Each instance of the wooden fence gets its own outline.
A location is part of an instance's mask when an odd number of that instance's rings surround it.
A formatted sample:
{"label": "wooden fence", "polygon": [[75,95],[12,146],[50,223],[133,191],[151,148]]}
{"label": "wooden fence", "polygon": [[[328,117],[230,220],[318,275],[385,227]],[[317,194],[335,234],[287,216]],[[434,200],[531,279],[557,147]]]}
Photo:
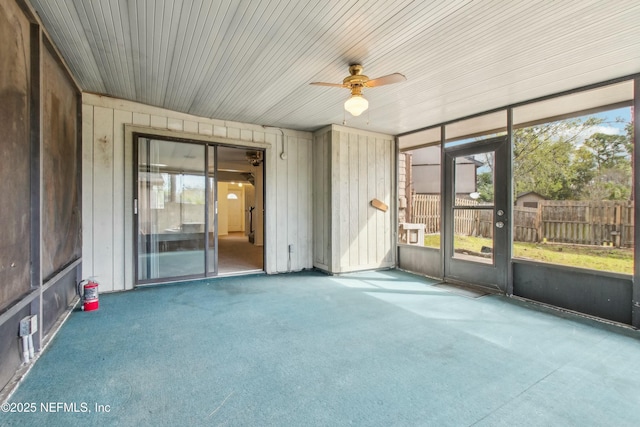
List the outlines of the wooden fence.
{"label": "wooden fence", "polygon": [[513,209],[513,222],[514,226],[513,230],[514,236],[514,241],[527,242],[539,242],[539,221],[538,208],[530,208],[515,206]]}
{"label": "wooden fence", "polygon": [[[462,209],[456,209],[454,212],[454,229],[456,234],[463,235],[487,237],[489,238],[493,236],[493,209],[480,210]],[[474,200],[456,198],[455,202],[456,206],[478,206],[478,202]]]}
{"label": "wooden fence", "polygon": [[431,195],[417,194],[412,196],[412,209],[410,222],[412,223],[425,224],[425,233],[429,234],[438,233],[440,230],[440,195]]}
{"label": "wooden fence", "polygon": [[[493,212],[489,210],[473,210],[457,209],[455,212],[454,225],[456,234],[488,237],[492,237],[493,229]],[[440,217],[440,196],[418,194],[413,196],[412,203],[412,207],[411,222],[425,224],[425,233],[439,233],[441,224]],[[456,206],[477,206],[479,202],[472,200],[460,198],[456,198]]]}
{"label": "wooden fence", "polygon": [[[513,225],[514,241],[527,242],[540,242],[545,240],[550,242],[593,245],[612,244],[619,247],[633,247],[634,226],[633,221],[634,214],[632,203],[627,201],[540,201],[537,208],[513,207]],[[487,237],[491,237],[493,232],[493,212],[489,210],[475,210],[455,209],[454,225],[456,234]],[[411,222],[426,224],[425,233],[436,233],[440,231],[440,197],[431,195],[413,195]],[[456,206],[477,206],[477,201],[465,199],[456,199]]]}
{"label": "wooden fence", "polygon": [[611,242],[616,246],[627,247],[633,247],[633,207],[631,202],[621,201],[601,201],[597,202],[585,201],[539,201],[537,225],[538,229],[538,238],[553,242],[598,245]]}

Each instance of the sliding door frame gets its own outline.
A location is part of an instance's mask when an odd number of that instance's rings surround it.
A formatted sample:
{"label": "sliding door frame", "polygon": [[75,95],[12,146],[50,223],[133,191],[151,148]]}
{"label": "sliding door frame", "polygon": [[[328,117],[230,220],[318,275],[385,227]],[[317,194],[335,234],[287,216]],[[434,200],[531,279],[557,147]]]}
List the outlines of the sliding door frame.
{"label": "sliding door frame", "polygon": [[[132,181],[132,188],[133,246],[133,287],[200,279],[218,276],[218,191],[217,187],[218,181],[218,146],[246,150],[259,151],[265,159],[266,148],[260,147],[239,145],[162,135],[133,131],[132,136],[132,148],[133,152],[132,165],[133,170]],[[204,258],[204,273],[142,280],[139,279],[139,245],[138,241],[139,229],[139,190],[138,186],[139,162],[139,144],[141,139],[170,141],[170,142],[196,144],[204,146],[205,192],[205,230],[204,237],[205,241],[203,254]],[[263,204],[262,209],[266,212],[266,162],[262,162],[262,177],[263,183],[262,194]],[[263,270],[265,269],[266,247],[266,227],[262,226],[265,236],[263,246]],[[209,172],[210,160],[210,149],[214,154],[213,175]],[[208,231],[212,218],[213,217],[214,232],[211,240]],[[214,270],[209,271],[210,263],[209,257],[212,250],[214,254],[213,259]],[[209,180],[213,176],[213,201],[210,195]],[[211,204],[213,204],[213,215],[209,214]]]}

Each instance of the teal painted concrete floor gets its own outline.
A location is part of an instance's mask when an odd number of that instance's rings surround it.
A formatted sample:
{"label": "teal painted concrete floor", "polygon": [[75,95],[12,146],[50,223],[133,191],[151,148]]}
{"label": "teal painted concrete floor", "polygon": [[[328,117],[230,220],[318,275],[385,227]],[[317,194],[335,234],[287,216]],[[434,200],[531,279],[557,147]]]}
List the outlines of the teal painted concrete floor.
{"label": "teal painted concrete floor", "polygon": [[313,272],[272,276],[248,276],[162,286],[101,296],[99,312],[74,312],[9,401],[14,409],[31,407],[33,413],[0,413],[0,425],[185,426],[208,425],[235,426],[392,426],[638,426],[640,413],[640,333],[607,325],[496,295],[473,299],[433,286],[436,282],[399,271],[382,271],[332,277]]}

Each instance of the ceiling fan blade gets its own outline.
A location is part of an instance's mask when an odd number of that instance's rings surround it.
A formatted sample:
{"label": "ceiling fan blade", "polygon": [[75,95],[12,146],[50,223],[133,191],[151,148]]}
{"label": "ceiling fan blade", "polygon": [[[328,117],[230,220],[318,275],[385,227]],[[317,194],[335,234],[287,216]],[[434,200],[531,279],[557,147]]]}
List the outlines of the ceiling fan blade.
{"label": "ceiling fan blade", "polygon": [[374,87],[391,84],[401,82],[406,80],[406,78],[403,74],[397,73],[387,75],[379,78],[368,80],[365,84],[366,87]]}
{"label": "ceiling fan blade", "polygon": [[320,82],[313,82],[309,84],[312,85],[324,86],[333,87],[337,87],[342,88],[347,87],[343,84],[339,84]]}

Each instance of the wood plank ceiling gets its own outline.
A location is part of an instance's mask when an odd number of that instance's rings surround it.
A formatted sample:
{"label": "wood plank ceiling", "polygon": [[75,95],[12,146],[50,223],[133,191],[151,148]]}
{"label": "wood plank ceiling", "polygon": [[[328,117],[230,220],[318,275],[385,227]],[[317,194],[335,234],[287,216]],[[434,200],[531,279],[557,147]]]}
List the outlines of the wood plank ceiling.
{"label": "wood plank ceiling", "polygon": [[407,82],[363,91],[371,106],[360,118],[346,114],[347,126],[396,134],[534,98],[640,72],[640,3],[636,0],[522,0],[452,0],[430,1],[390,0],[335,0],[313,1],[281,0],[30,0],[84,91],[99,93],[205,117],[311,131],[331,123],[344,123],[343,103],[350,93],[345,89],[309,86],[310,81],[341,82],[350,63],[361,63],[370,78],[401,71],[407,77]]}

